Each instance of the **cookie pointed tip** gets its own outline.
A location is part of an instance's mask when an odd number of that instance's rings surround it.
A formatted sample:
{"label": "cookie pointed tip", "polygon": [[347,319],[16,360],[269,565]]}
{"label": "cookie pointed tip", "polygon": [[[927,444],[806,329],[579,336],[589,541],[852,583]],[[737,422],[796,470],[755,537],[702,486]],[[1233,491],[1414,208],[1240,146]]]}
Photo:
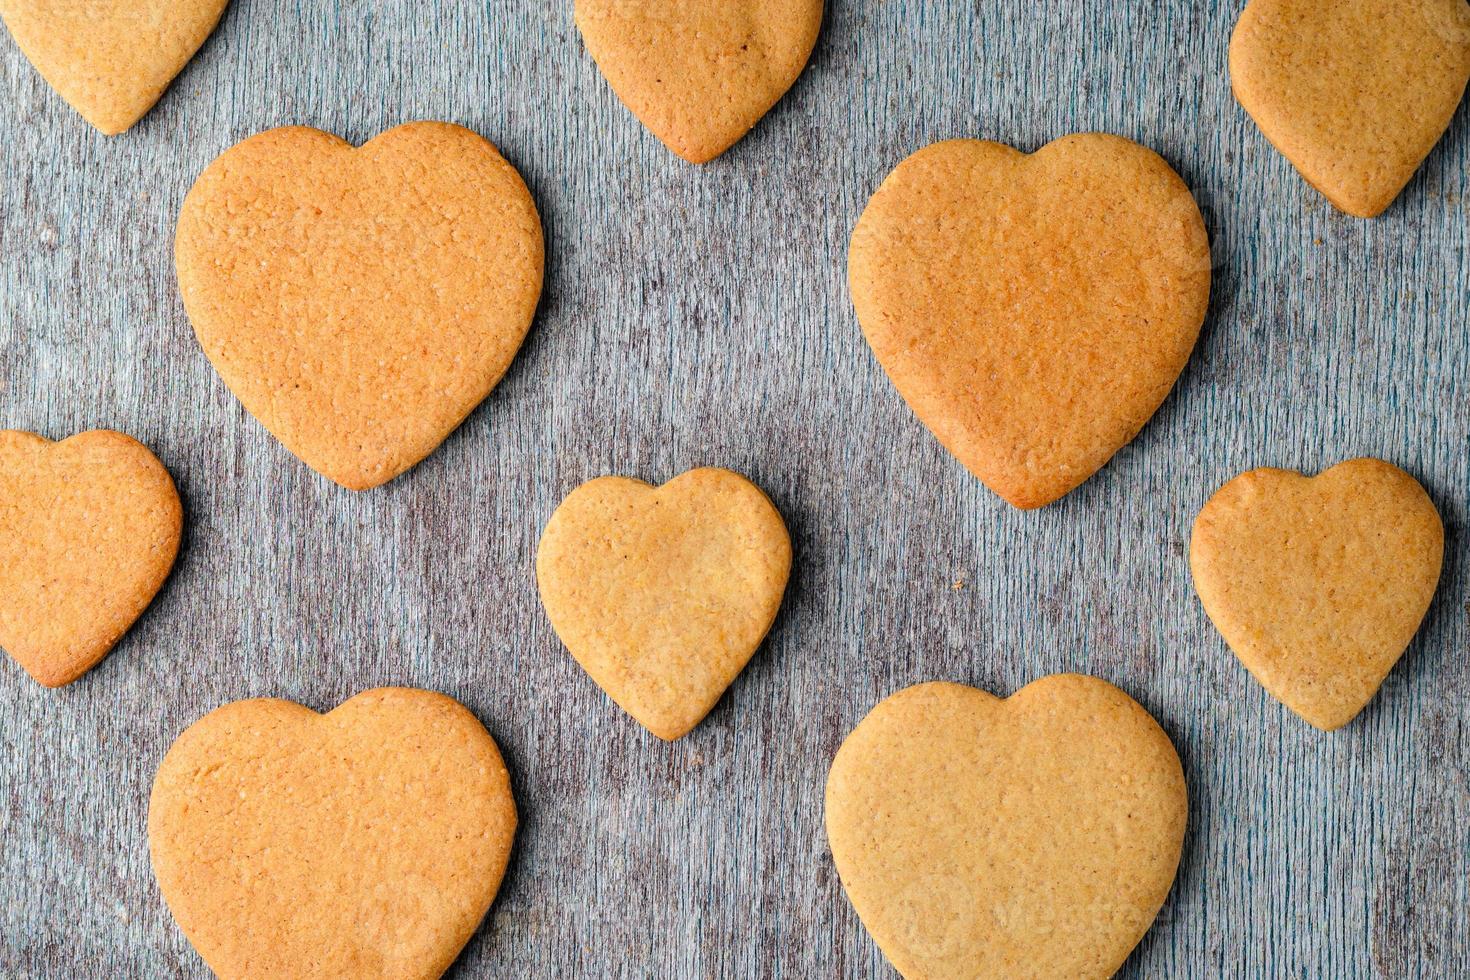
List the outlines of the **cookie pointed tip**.
{"label": "cookie pointed tip", "polygon": [[665,141],[665,145],[677,156],[689,163],[699,166],[706,165],[721,156],[728,147],[723,147],[712,150],[707,147],[692,148],[688,146]]}
{"label": "cookie pointed tip", "polygon": [[1053,494],[1038,492],[1034,490],[1021,490],[1013,488],[1000,489],[992,487],[993,491],[1003,500],[1012,507],[1021,511],[1031,511],[1040,509],[1054,502],[1065,494]]}
{"label": "cookie pointed tip", "polygon": [[678,741],[697,726],[698,721],[687,724],[680,722],[653,721],[638,719],[641,725],[648,731],[664,742],[671,743]]}
{"label": "cookie pointed tip", "polygon": [[1342,729],[1352,722],[1363,711],[1362,707],[1349,711],[1310,711],[1288,704],[1286,706],[1295,714],[1314,728],[1324,733],[1332,733]]}
{"label": "cookie pointed tip", "polygon": [[75,681],[87,672],[87,668],[81,670],[69,669],[55,669],[42,665],[32,665],[21,663],[22,667],[29,676],[42,687],[53,690],[67,686]]}
{"label": "cookie pointed tip", "polygon": [[111,137],[119,136],[133,127],[141,119],[143,112],[136,115],[101,112],[85,111],[74,106],[83,119],[87,123],[104,136]]}

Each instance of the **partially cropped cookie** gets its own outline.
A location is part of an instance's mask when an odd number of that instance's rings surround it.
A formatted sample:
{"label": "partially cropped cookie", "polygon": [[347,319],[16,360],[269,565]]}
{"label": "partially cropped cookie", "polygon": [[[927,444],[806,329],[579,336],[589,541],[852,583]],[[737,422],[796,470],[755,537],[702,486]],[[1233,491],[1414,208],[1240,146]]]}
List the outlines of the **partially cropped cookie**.
{"label": "partially cropped cookie", "polygon": [[1279,469],[1254,469],[1228,482],[1209,500],[1195,520],[1189,557],[1195,586],[1207,614],[1244,665],[1271,694],[1315,727],[1330,731],[1348,723],[1371,700],[1416,633],[1435,593],[1443,561],[1444,529],[1435,506],[1418,482],[1398,468],[1376,459],[1354,459],[1311,477]]}
{"label": "partially cropped cookie", "polygon": [[431,980],[442,975],[480,924],[499,889],[518,820],[507,770],[494,740],[471,713],[449,697],[421,690],[390,688],[364,692],[323,715],[291,702],[268,699],[235,702],[212,711],[181,734],[166,754],[153,784],[148,817],[149,846],[155,877],[174,918],[211,970],[222,980],[369,980]]}
{"label": "partially cropped cookie", "polygon": [[701,467],[658,487],[624,477],[603,477],[580,486],[559,505],[543,533],[537,554],[537,576],[542,602],[555,632],[580,664],[619,706],[661,739],[678,739],[699,723],[750,659],[774,621],[791,567],[791,543],[780,514],[761,490],[742,476],[723,469]]}
{"label": "partially cropped cookie", "polygon": [[253,136],[222,154],[201,174],[184,201],[177,228],[176,261],[183,302],[205,353],[244,407],[307,465],[350,490],[368,489],[388,481],[426,457],[487,396],[503,376],[529,329],[542,288],[543,238],[537,210],[520,175],[487,140],[457,125],[422,121],[393,128],[358,149],[328,133],[296,126]]}
{"label": "partially cropped cookie", "polygon": [[1253,0],[1240,15],[1229,48],[1230,76],[1236,96],[1269,141],[1338,209],[1361,218],[1377,216],[1395,199],[1449,126],[1470,79],[1470,6],[1460,0]]}
{"label": "partially cropped cookie", "polygon": [[1056,500],[1089,478],[1138,433],[1168,394],[1194,347],[1207,307],[1211,278],[1210,249],[1202,217],[1187,186],[1158,154],[1117,136],[1086,134],[1062,138],[1029,155],[994,142],[959,140],[931,145],[901,162],[874,194],[853,232],[849,260],[850,287],[859,322],[879,363],[915,414],[960,462],[1014,507],[1035,508]]}
{"label": "partially cropped cookie", "polygon": [[177,555],[182,529],[182,506],[172,478],[156,457],[144,446],[122,433],[101,430],[83,433],[56,443],[27,432],[0,431],[0,646],[39,683],[52,687],[68,684],[99,663],[148,606],[167,577]]}
{"label": "partially cropped cookie", "polygon": [[1005,700],[964,685],[935,682],[910,687],[880,702],[847,737],[832,763],[826,790],[826,831],[843,887],[866,928],[893,966],[908,980],[1014,980],[1021,977],[1078,980],[1112,977],[1152,924],[1174,881],[1187,819],[1187,790],[1179,759],[1167,735],[1140,705],[1105,681],[1078,675],[1056,675],[1036,681]]}
{"label": "partially cropped cookie", "polygon": [[616,94],[649,130],[679,156],[694,163],[707,163],[745,135],[774,105],[799,77],[815,45],[824,12],[821,0],[587,0],[575,0],[575,19],[588,49]]}
{"label": "partially cropped cookie", "polygon": [[215,28],[229,0],[127,0],[120,2],[67,2],[63,0],[0,0],[0,15],[20,49],[50,86],[95,128],[109,136],[126,131],[150,109]]}

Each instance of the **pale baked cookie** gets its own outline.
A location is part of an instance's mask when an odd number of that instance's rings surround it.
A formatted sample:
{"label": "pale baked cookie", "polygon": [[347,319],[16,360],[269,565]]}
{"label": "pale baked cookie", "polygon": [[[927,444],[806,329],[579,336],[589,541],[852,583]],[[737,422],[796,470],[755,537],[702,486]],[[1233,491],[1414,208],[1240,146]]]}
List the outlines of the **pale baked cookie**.
{"label": "pale baked cookie", "polygon": [[108,136],[126,131],[156,103],[169,84],[213,31],[229,0],[0,0],[0,15],[20,49],[48,84],[89,123]]}
{"label": "pale baked cookie", "polygon": [[149,605],[167,577],[177,555],[182,529],[182,506],[170,474],[148,449],[125,434],[92,430],[55,443],[27,432],[0,431],[0,646],[39,683],[53,688],[72,682],[98,663]]}
{"label": "pale baked cookie", "polygon": [[1338,209],[1361,218],[1377,216],[1395,199],[1448,127],[1470,79],[1470,7],[1462,0],[1251,0],[1240,15],[1229,46],[1230,79],[1237,98],[1270,142]]}
{"label": "pale baked cookie", "polygon": [[1417,481],[1394,466],[1375,459],[1356,459],[1335,466],[1312,478],[1284,470],[1257,468],[1226,483],[1204,506],[1194,524],[1189,555],[1194,584],[1207,614],[1242,662],[1270,694],[1317,728],[1331,731],[1349,722],[1372,698],[1417,631],[1433,597],[1441,571],[1444,537],[1442,522],[1433,503]]}
{"label": "pale baked cookie", "polygon": [[1187,790],[1179,759],[1167,735],[1141,706],[1109,683],[1082,675],[1055,675],[1034,682],[1004,701],[969,686],[938,682],[909,687],[879,703],[844,741],[832,764],[826,788],[826,829],[841,882],[864,924],[889,960],[909,980],[1056,978],[1110,978],[1149,928],[1170,890],[1179,860],[1187,815]]}
{"label": "pale baked cookie", "polygon": [[1166,397],[1195,344],[1206,311],[1211,281],[1210,248],[1201,215],[1186,185],[1156,153],[1120,137],[1090,133],[1062,138],[1028,156],[999,143],[963,140],[934,144],[907,158],[882,182],[853,231],[849,260],[850,287],[859,322],[876,356],[901,396],[945,447],[1000,496],[1021,509],[1047,505],[1082,483],[1134,437]]}
{"label": "pale baked cookie", "polygon": [[518,820],[508,774],[494,740],[470,712],[447,696],[420,690],[388,688],[360,693],[324,716],[287,700],[243,700],[216,709],[184,731],[169,749],[155,778],[149,806],[148,833],[153,868],[163,896],[185,935],[220,980],[345,980],[435,978],[445,971],[477,928],[499,890]]}
{"label": "pale baked cookie", "polygon": [[774,105],[799,77],[815,45],[823,14],[823,0],[589,0],[575,0],[575,21],[593,58],[618,97],[652,133],[678,155],[695,164],[715,158],[746,134]]}
{"label": "pale baked cookie", "polygon": [[176,234],[176,264],[184,304],[206,355],[248,411],[310,467],[349,489],[367,489],[388,481],[428,455],[499,382],[528,331],[541,292],[544,244],[537,210],[521,177],[490,143],[468,130],[448,123],[422,122],[395,127],[357,149],[333,135],[301,126],[272,130],[235,145],[206,168],[184,200]]}
{"label": "pale baked cookie", "polygon": [[738,474],[722,469],[701,467],[656,488],[639,480],[605,476],[580,486],[560,504],[544,530],[537,554],[537,577],[542,601],[554,630],[579,663],[619,706],[661,739],[674,740],[689,732],[708,712],[751,657],[774,622],[792,564],[790,540],[780,514],[758,487]]}

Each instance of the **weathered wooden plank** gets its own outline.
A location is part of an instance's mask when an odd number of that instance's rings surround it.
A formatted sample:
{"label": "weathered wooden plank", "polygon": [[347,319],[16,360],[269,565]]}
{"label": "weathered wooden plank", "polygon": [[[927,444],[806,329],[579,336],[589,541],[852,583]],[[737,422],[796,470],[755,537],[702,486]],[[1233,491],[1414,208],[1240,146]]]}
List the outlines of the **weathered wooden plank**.
{"label": "weathered wooden plank", "polygon": [[[196,976],[204,970],[163,909],[148,869],[144,814],[151,775],[173,735],[212,706],[240,697],[278,694],[322,709],[374,684],[406,683],[447,691],[473,708],[504,746],[525,819],[503,895],[463,958],[459,975],[553,977],[889,977],[842,895],[825,850],[820,801],[827,763],[843,735],[879,697],[915,681],[945,677],[1007,692],[1048,671],[1083,669],[1117,682],[1151,708],[1179,743],[1195,800],[1180,883],[1124,976],[1442,977],[1470,975],[1470,616],[1464,534],[1470,475],[1470,110],[1385,217],[1368,223],[1333,213],[1266,144],[1230,98],[1224,50],[1237,5],[1202,1],[835,0],[811,68],[769,119],[727,156],[701,170],[676,160],[623,112],[580,47],[567,0],[470,4],[235,0],[215,37],[138,129],[111,141],[91,132],[43,86],[7,39],[0,49],[0,424],[54,436],[109,425],[143,438],[176,474],[187,505],[187,537],[177,572],[152,610],[100,669],[62,692],[43,692],[9,664],[0,671],[0,973],[15,977]],[[179,201],[202,166],[236,140],[279,123],[312,123],[356,140],[419,117],[457,121],[487,134],[525,173],[547,223],[549,266],[543,311],[505,383],[445,446],[408,477],[355,496],[308,473],[238,407],[199,352],[175,292],[170,241]],[[1179,388],[1137,441],[1083,489],[1041,513],[1013,513],[960,470],[905,410],[866,350],[845,293],[846,237],[872,188],[904,155],[937,138],[983,135],[1031,149],[1062,133],[1112,130],[1158,148],[1196,189],[1215,238],[1214,312]],[[1193,513],[1219,483],[1253,464],[1315,469],[1357,454],[1383,455],[1427,484],[1450,526],[1447,573],[1427,626],[1374,705],[1345,732],[1319,735],[1267,698],[1226,651],[1194,600],[1183,555]],[[733,466],[765,486],[790,520],[798,550],[793,586],[772,637],[709,720],[679,744],[660,745],[612,707],[555,642],[537,603],[531,565],[539,529],[563,493],[606,471],[662,480],[704,462]]]}

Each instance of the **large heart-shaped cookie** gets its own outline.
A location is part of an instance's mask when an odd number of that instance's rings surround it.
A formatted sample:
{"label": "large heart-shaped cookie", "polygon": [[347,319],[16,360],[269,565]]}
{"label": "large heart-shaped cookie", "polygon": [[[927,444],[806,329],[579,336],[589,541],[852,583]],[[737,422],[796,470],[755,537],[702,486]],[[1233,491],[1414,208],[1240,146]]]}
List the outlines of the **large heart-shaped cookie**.
{"label": "large heart-shaped cookie", "polygon": [[1047,977],[1074,979],[1111,977],[1148,929],[1169,892],[1179,860],[1187,814],[1187,791],[1180,763],[1169,738],[1143,708],[1111,684],[1081,675],[1057,675],[1035,681],[1005,701],[958,683],[926,683],[901,691],[878,704],[847,738],[833,761],[826,789],[826,829],[840,879],[865,926],[897,970],[911,980]]}
{"label": "large heart-shaped cookie", "polygon": [[1196,589],[1210,618],[1238,657],[1269,693],[1317,728],[1333,730],[1352,720],[1372,698],[1417,631],[1437,587],[1443,557],[1443,525],[1434,504],[1416,480],[1394,466],[1375,459],[1357,459],[1336,465],[1313,478],[1285,470],[1256,469],[1229,481],[1210,499],[1195,520],[1189,557]]}
{"label": "large heart-shaped cookie", "polygon": [[651,132],[677,154],[690,162],[703,163],[715,158],[746,134],[773,106],[798,78],[815,46],[823,14],[823,0],[617,0],[575,0],[575,19],[588,49],[616,94]]}
{"label": "large heart-shaped cookie", "polygon": [[100,2],[59,2],[55,0],[0,0],[0,15],[20,49],[50,86],[91,124],[107,136],[127,130],[157,102],[168,85],[213,31],[229,0],[135,0]]}
{"label": "large heart-shaped cookie", "polygon": [[860,324],[881,366],[917,416],[966,467],[1011,504],[1025,509],[1046,505],[1079,485],[1133,438],[1165,398],[1190,355],[1206,312],[1211,278],[1210,251],[1203,220],[1187,186],[1157,154],[1119,137],[1093,134],[1066,137],[1028,156],[998,143],[964,140],[934,144],[901,162],[875,193],[853,232],[849,262],[850,287]]}
{"label": "large heart-shaped cookie", "polygon": [[728,470],[701,467],[657,488],[631,478],[603,477],[580,486],[559,505],[543,533],[537,555],[537,576],[543,605],[558,636],[589,675],[628,713],[661,739],[674,740],[689,732],[708,712],[752,656],[774,621],[790,571],[791,543],[780,514],[755,484]]}
{"label": "large heart-shaped cookie", "polygon": [[446,970],[484,917],[499,889],[517,822],[508,773],[494,741],[472,714],[449,697],[420,690],[380,689],[359,694],[324,716],[288,701],[261,699],[226,704],[187,728],[167,752],[153,784],[148,820],[151,862],[163,896],[185,935],[221,980],[435,978]]}
{"label": "large heart-shaped cookie", "polygon": [[1236,97],[1271,143],[1338,209],[1363,218],[1378,215],[1395,199],[1450,124],[1470,78],[1470,7],[1462,0],[1251,0],[1240,15],[1229,48],[1230,75]]}
{"label": "large heart-shaped cookie", "polygon": [[178,551],[182,527],[182,504],[170,475],[150,450],[124,434],[108,431],[90,431],[56,443],[26,432],[0,431],[0,646],[36,680],[47,686],[67,685],[99,662],[150,603],[168,575]]}
{"label": "large heart-shaped cookie", "polygon": [[398,126],[357,149],[333,135],[301,127],[276,129],[248,139],[225,152],[203,172],[185,199],[177,226],[176,259],[182,298],[204,351],[246,409],[310,467],[351,490],[377,487],[429,454],[499,382],[528,331],[543,283],[543,239],[537,210],[521,177],[487,140],[456,125],[426,122]]}

